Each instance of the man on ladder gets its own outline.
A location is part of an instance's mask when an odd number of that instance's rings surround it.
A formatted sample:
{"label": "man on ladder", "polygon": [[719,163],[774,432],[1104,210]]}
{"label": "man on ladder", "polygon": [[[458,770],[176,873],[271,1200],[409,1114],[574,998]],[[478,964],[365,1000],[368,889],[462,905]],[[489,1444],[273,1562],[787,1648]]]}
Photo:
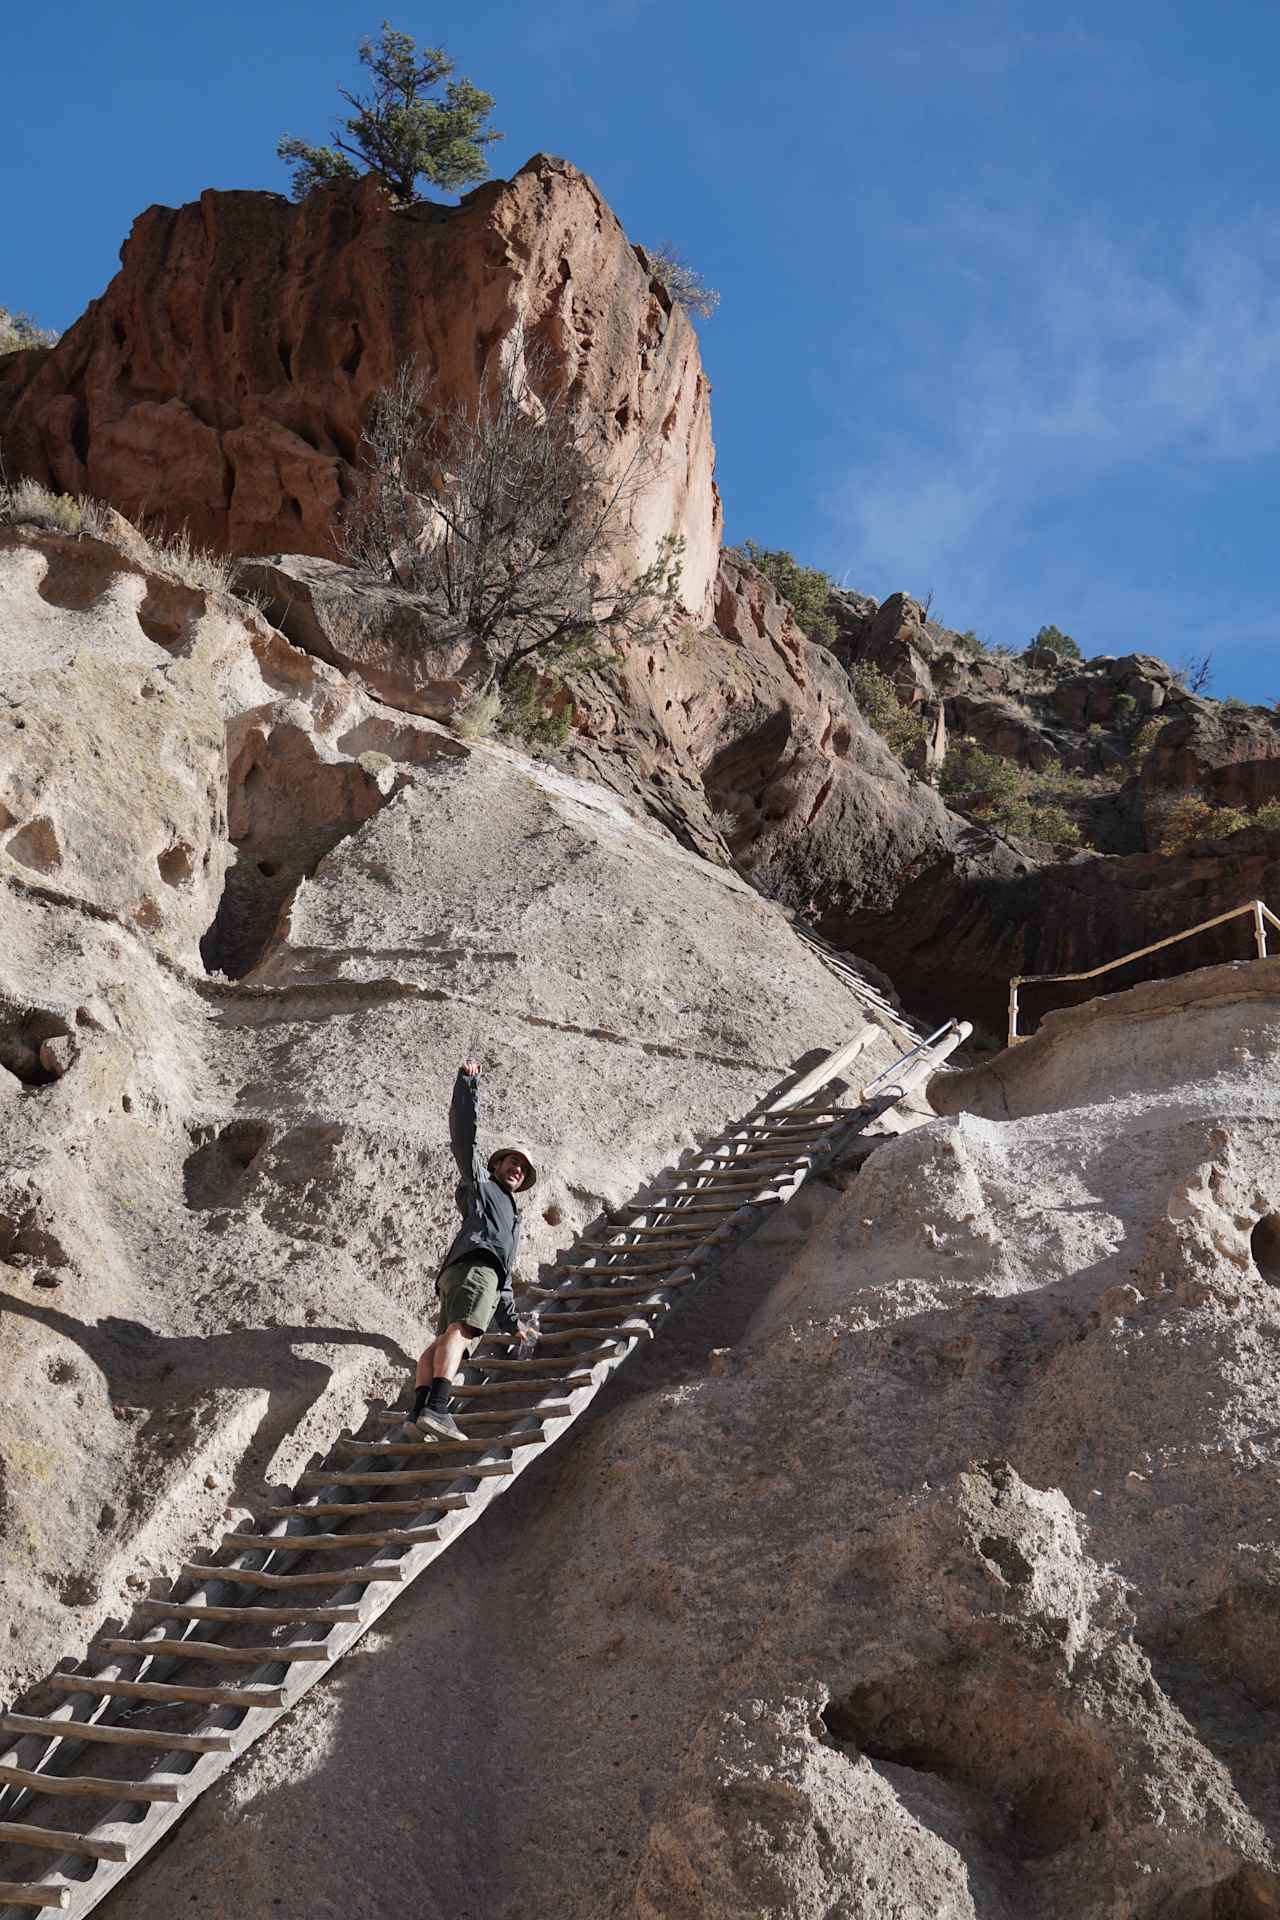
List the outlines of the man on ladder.
{"label": "man on ladder", "polygon": [[419,1359],[413,1408],[405,1430],[418,1438],[466,1438],[449,1411],[450,1393],[457,1375],[476,1343],[497,1318],[527,1341],[534,1333],[533,1325],[517,1322],[511,1285],[523,1227],[515,1196],[533,1189],[538,1174],[526,1155],[517,1148],[501,1148],[482,1164],[476,1148],[478,1062],[469,1059],[460,1068],[455,1083],[449,1117],[451,1144],[461,1175],[456,1197],[463,1224],[443,1262],[438,1281],[440,1296],[439,1333]]}

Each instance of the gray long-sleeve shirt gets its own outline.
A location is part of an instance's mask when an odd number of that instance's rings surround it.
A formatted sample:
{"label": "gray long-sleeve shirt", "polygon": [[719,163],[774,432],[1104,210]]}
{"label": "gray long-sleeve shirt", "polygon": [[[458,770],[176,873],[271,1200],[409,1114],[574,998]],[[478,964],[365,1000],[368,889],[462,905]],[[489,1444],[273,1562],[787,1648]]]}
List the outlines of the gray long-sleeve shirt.
{"label": "gray long-sleeve shirt", "polygon": [[512,1279],[518,1255],[522,1222],[513,1196],[490,1175],[477,1150],[477,1079],[459,1071],[455,1083],[449,1117],[451,1145],[461,1176],[455,1197],[463,1223],[442,1263],[442,1268],[462,1258],[473,1258],[493,1266],[499,1276],[503,1300],[509,1308],[512,1301]]}

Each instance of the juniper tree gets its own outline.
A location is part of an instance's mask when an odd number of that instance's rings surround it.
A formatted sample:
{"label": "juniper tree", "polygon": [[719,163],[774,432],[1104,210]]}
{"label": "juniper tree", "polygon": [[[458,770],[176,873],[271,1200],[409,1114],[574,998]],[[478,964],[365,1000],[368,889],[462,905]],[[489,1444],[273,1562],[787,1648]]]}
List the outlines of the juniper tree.
{"label": "juniper tree", "polygon": [[[494,99],[465,79],[453,80],[454,64],[440,48],[418,48],[414,39],[384,21],[379,42],[362,41],[358,56],[373,78],[367,97],[338,89],[353,111],[334,131],[332,147],[315,146],[290,135],[279,140],[277,156],[293,164],[293,195],[299,201],[316,186],[370,172],[379,178],[397,205],[420,200],[419,179],[449,193],[485,177],[489,166],[483,149],[503,135],[484,127]],[[443,99],[427,97],[444,83]]]}

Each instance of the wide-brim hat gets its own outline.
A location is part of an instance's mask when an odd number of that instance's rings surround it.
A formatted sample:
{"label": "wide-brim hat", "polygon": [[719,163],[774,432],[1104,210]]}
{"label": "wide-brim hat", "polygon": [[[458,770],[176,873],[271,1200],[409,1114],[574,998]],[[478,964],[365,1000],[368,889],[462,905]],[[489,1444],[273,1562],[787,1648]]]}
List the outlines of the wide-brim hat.
{"label": "wide-brim hat", "polygon": [[488,1172],[493,1176],[497,1162],[509,1156],[515,1157],[521,1164],[524,1175],[523,1185],[521,1191],[530,1192],[537,1183],[537,1171],[526,1155],[520,1149],[513,1147],[505,1147],[494,1152],[490,1157],[488,1163]]}

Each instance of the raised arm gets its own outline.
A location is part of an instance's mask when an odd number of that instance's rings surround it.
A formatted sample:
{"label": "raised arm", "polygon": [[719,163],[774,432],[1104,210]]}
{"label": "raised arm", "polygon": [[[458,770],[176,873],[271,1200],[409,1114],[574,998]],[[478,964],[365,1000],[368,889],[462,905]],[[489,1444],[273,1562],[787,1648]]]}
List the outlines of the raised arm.
{"label": "raised arm", "polygon": [[470,1060],[463,1063],[456,1077],[449,1115],[450,1136],[453,1153],[464,1180],[477,1184],[485,1175],[476,1151],[477,1121],[477,1085],[480,1065]]}

